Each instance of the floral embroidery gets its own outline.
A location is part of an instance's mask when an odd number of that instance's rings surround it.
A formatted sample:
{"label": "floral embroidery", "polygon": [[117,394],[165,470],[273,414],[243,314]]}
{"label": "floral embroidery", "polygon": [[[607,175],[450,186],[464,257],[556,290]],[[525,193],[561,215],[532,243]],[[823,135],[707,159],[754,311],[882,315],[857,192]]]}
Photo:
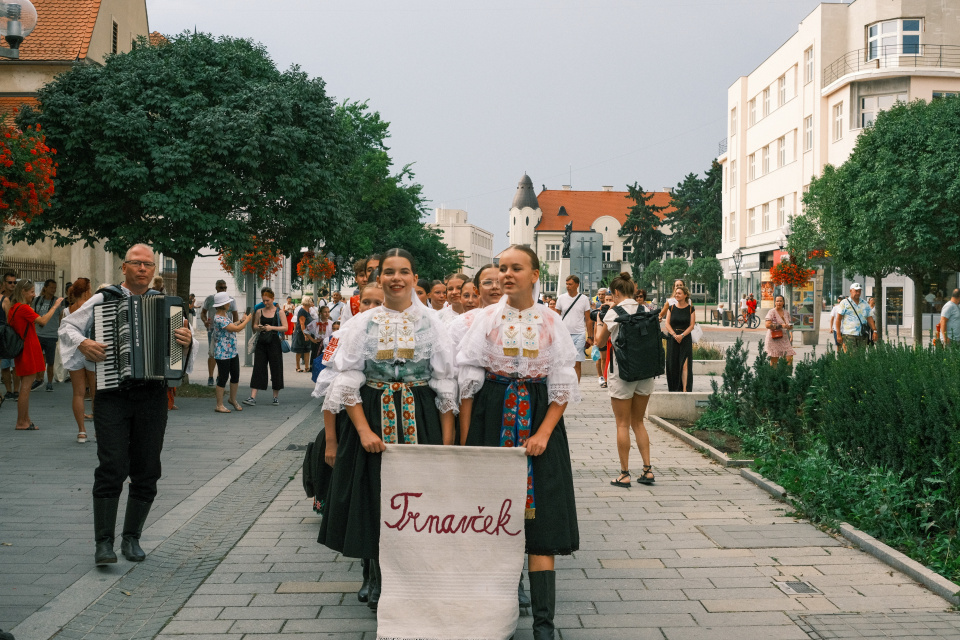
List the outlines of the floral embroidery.
{"label": "floral embroidery", "polygon": [[[508,378],[487,372],[486,379],[508,385],[504,395],[504,406],[500,439],[500,447],[523,447],[530,436],[531,416],[530,394],[526,383],[541,383],[544,379],[528,379]],[[525,519],[535,519],[535,507],[532,458],[527,456],[528,468],[527,491],[525,510]]]}
{"label": "floral embroidery", "polygon": [[536,304],[523,312],[506,305],[501,316],[501,339],[503,355],[514,357],[521,355],[526,358],[536,358],[539,354],[540,326],[543,322],[542,312]]}
{"label": "floral embroidery", "polygon": [[373,322],[379,326],[378,346],[376,356],[376,360],[404,360],[413,358],[415,350],[415,318],[405,311],[399,314],[382,310],[372,318]]}
{"label": "floral embroidery", "polygon": [[415,387],[425,386],[429,383],[425,381],[399,382],[368,381],[368,386],[382,390],[381,401],[381,428],[383,441],[388,444],[398,444],[398,418],[394,400],[396,392],[401,392],[401,432],[404,444],[417,444],[417,432],[415,410],[415,401],[411,389]]}

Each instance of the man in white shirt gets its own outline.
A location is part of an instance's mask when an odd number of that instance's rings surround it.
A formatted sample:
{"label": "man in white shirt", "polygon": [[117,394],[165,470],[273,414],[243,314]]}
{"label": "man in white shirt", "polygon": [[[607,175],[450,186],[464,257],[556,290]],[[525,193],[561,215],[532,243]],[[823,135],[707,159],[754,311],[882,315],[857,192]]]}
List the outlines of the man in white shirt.
{"label": "man in white shirt", "polygon": [[960,340],[960,288],[953,290],[950,300],[944,304],[941,313],[941,326],[945,344],[948,345],[955,341]]}
{"label": "man in white shirt", "polygon": [[585,359],[585,349],[591,341],[587,340],[587,335],[593,335],[593,324],[590,318],[591,304],[587,296],[579,292],[580,279],[575,275],[570,275],[566,281],[567,293],[560,295],[557,300],[556,307],[560,314],[563,322],[573,339],[577,352],[577,359],[575,365],[578,381],[581,376],[582,363]]}
{"label": "man in white shirt", "polygon": [[839,342],[837,339],[837,334],[835,325],[836,323],[836,319],[841,304],[846,297],[838,294],[836,303],[832,308],[830,314],[830,327],[834,346],[839,347]]}
{"label": "man in white shirt", "polygon": [[340,321],[341,315],[343,312],[345,306],[341,294],[339,290],[335,290],[332,295],[332,303],[328,306],[330,313],[330,318],[332,322],[336,322]]}

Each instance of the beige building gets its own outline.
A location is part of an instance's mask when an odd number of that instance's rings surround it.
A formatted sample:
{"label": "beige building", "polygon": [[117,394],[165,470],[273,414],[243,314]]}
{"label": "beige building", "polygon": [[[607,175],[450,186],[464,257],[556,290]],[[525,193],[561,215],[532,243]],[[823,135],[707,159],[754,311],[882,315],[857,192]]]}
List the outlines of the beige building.
{"label": "beige building", "polygon": [[449,248],[462,252],[464,264],[463,273],[473,276],[478,268],[493,261],[493,233],[468,223],[468,213],[463,210],[455,209],[435,208],[436,222],[426,225],[443,232],[443,241]]}
{"label": "beige building", "polygon": [[[101,64],[108,54],[129,51],[135,38],[149,34],[145,0],[32,0],[38,15],[37,28],[21,43],[19,60],[0,59],[0,111],[7,115],[23,104],[36,105],[36,92],[56,76],[78,64]],[[81,276],[90,278],[95,288],[100,282],[118,282],[120,258],[104,251],[101,246],[85,247],[80,243],[64,247],[55,247],[51,241],[30,245],[23,244],[9,245],[4,241],[2,245],[2,261],[5,267],[14,269],[21,276],[35,280],[56,279],[62,292],[63,284]]]}
{"label": "beige building", "polygon": [[[723,167],[723,242],[720,257],[729,278],[734,278],[733,252],[742,249],[739,292],[761,294],[766,271],[778,260],[791,215],[802,214],[801,199],[813,176],[819,175],[826,164],[841,165],[849,156],[861,131],[872,124],[877,113],[897,102],[952,97],[960,94],[960,0],[856,0],[849,4],[821,4],[799,24],[797,33],[748,75],[740,78],[728,89],[727,128],[729,137],[721,144],[719,160]],[[887,323],[913,326],[913,283],[905,277],[893,276],[884,280]],[[846,294],[849,282],[828,266],[824,274],[824,297]],[[956,286],[955,272],[924,285],[925,290],[945,291]],[[861,278],[869,295],[875,286],[871,278]],[[921,313],[937,313],[934,302],[926,304]],[[725,293],[732,295],[732,283]]]}

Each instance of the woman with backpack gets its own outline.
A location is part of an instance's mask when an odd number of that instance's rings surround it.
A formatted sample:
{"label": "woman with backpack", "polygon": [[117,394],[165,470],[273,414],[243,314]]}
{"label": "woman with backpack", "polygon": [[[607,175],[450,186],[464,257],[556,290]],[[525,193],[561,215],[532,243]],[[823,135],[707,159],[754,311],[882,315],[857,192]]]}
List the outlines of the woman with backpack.
{"label": "woman with backpack", "polygon": [[[29,380],[46,370],[46,364],[36,331],[36,325],[43,326],[53,318],[54,314],[59,313],[63,298],[58,298],[44,316],[38,315],[30,305],[35,296],[34,282],[22,278],[15,286],[11,299],[12,304],[7,314],[7,322],[23,341],[23,349],[15,358],[15,373],[23,380]],[[15,430],[38,430],[29,417],[29,398],[31,389],[29,384],[21,384],[18,400],[18,415]]]}
{"label": "woman with backpack", "polygon": [[[638,484],[653,485],[656,478],[652,472],[649,437],[643,420],[649,398],[654,388],[654,377],[631,381],[623,381],[619,375],[621,367],[615,355],[611,355],[607,379],[608,388],[617,428],[617,446],[620,463],[620,475],[610,483],[614,486],[628,488],[631,484],[629,467],[630,433],[632,428],[643,463],[643,472],[637,479]],[[617,311],[631,315],[648,311],[634,299],[636,287],[629,273],[621,273],[610,285],[614,304],[600,320],[597,332],[597,342],[601,344],[614,343],[620,331],[620,315]]]}
{"label": "woman with backpack", "polygon": [[666,330],[668,334],[666,354],[666,372],[669,392],[692,392],[692,341],[691,334],[696,323],[695,310],[690,302],[690,296],[688,288],[681,284],[676,287],[673,296],[676,302],[669,307],[666,317]]}

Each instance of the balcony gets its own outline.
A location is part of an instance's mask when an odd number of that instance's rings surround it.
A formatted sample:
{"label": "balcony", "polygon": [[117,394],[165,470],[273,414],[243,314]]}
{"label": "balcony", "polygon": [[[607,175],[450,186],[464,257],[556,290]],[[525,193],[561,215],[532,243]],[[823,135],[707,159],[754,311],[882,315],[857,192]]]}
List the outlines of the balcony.
{"label": "balcony", "polygon": [[719,142],[718,147],[718,156],[720,156],[727,152],[728,148],[728,138],[725,138]]}
{"label": "balcony", "polygon": [[[909,70],[914,69],[948,69],[960,71],[960,46],[944,45],[915,45],[909,44],[904,46],[894,45],[868,49],[860,49],[849,52],[823,69],[822,88],[827,87],[841,78],[850,74],[875,70],[896,69]],[[868,55],[874,55],[873,59],[868,60]]]}

